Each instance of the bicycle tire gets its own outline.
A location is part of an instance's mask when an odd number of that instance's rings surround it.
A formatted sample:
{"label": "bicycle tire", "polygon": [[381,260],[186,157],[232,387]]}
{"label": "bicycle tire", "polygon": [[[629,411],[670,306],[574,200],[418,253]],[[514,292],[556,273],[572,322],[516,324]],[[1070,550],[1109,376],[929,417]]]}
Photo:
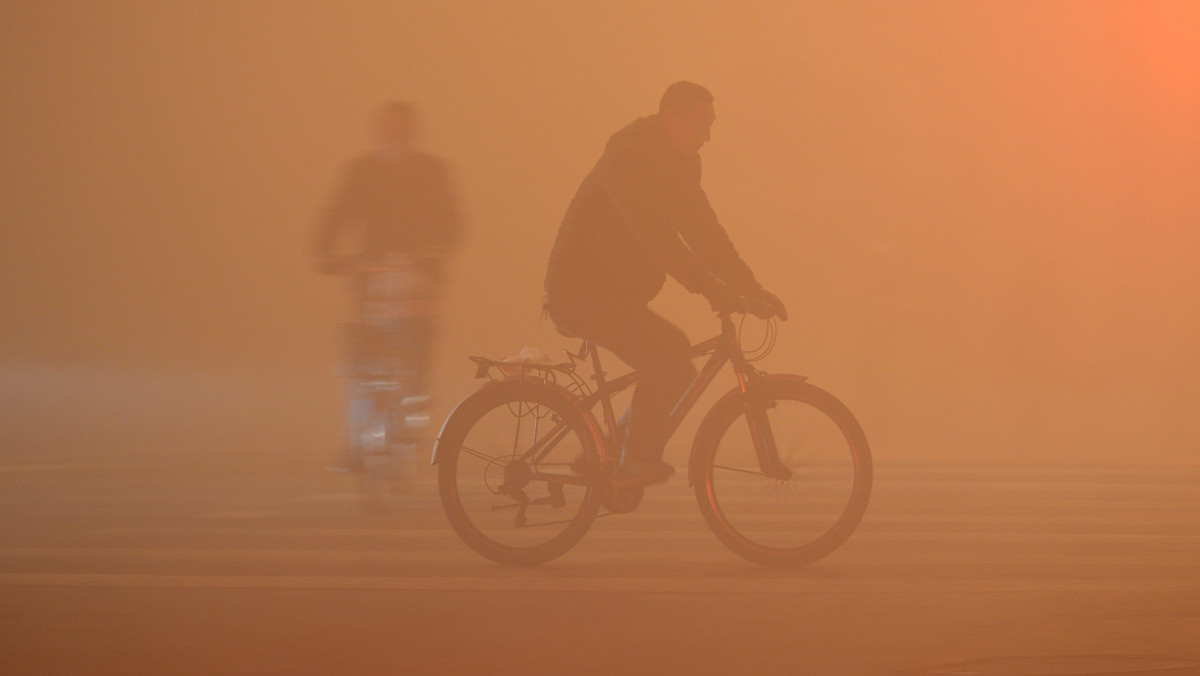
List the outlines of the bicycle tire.
{"label": "bicycle tire", "polygon": [[[772,430],[777,437],[794,414],[803,421],[804,433],[794,440],[778,439],[781,459],[793,472],[790,480],[773,479],[750,470],[758,469],[747,425],[736,425],[740,419],[745,424],[746,398],[737,391],[717,402],[700,426],[692,454],[693,486],[704,519],[719,540],[734,553],[757,564],[776,567],[805,565],[821,559],[840,547],[860,524],[870,498],[873,468],[867,438],[849,409],[830,394],[794,376],[769,376],[758,383],[760,397],[770,408]],[[754,492],[756,482],[779,502],[781,497],[797,497],[796,505],[780,506]],[[747,458],[740,464],[723,464],[728,456]],[[740,508],[745,513],[735,516],[731,513]]]}
{"label": "bicycle tire", "polygon": [[[453,529],[467,546],[487,559],[506,565],[536,565],[552,560],[569,551],[589,530],[599,511],[601,493],[599,483],[601,461],[595,442],[594,424],[569,396],[540,381],[518,380],[492,383],[462,401],[447,420],[437,442],[438,484],[442,507]],[[577,472],[583,458],[582,486],[558,484],[558,499],[565,501],[567,487],[576,506],[568,516],[554,513],[566,507],[526,499],[525,507],[511,495],[497,491],[497,476],[506,482],[519,451],[529,446],[523,436],[543,424],[552,428],[565,420],[565,435],[550,451],[559,455],[551,464],[553,473]],[[521,532],[547,523],[524,524],[529,506],[566,518],[548,523],[564,527],[540,542],[536,534]],[[516,419],[511,455],[498,450],[508,446],[507,431],[497,433],[494,428],[503,427],[505,415]],[[495,515],[511,508],[514,516],[512,528],[505,528],[506,514]],[[549,497],[555,496],[549,480],[543,485]],[[537,481],[527,482],[534,492],[542,489]],[[468,477],[474,471],[482,471],[482,477]],[[518,485],[520,496],[528,492]]]}
{"label": "bicycle tire", "polygon": [[386,502],[394,466],[390,415],[375,410],[361,424],[362,431],[358,436],[361,452],[362,470],[359,478],[361,503],[364,509],[371,511],[381,511],[386,509]]}

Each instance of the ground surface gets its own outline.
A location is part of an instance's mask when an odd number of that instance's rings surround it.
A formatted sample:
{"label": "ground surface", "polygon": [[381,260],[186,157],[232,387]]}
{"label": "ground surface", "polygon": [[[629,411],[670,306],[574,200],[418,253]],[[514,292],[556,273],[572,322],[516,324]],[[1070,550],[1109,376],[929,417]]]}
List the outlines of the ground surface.
{"label": "ground surface", "polygon": [[420,482],[382,514],[362,511],[353,478],[307,466],[276,472],[260,467],[177,465],[151,461],[124,464],[10,465],[0,467],[0,674],[644,673],[949,674],[1200,673],[1200,468],[921,466],[878,466],[873,501],[861,528],[842,549],[817,564],[794,571],[763,570],[730,555],[707,530],[682,479],[653,491],[634,514],[601,518],[578,548],[551,564],[529,569],[499,568],[467,550],[447,527],[431,481]]}

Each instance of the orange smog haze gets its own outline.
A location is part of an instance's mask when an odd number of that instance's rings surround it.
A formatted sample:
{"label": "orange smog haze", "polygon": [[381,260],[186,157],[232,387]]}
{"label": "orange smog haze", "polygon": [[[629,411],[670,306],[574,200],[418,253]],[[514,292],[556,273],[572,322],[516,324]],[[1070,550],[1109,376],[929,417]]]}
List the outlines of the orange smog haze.
{"label": "orange smog haze", "polygon": [[[449,161],[469,231],[450,268],[437,370],[439,400],[446,406],[475,387],[466,354],[502,356],[532,344],[554,350],[568,345],[538,313],[545,261],[566,204],[613,131],[653,109],[664,86],[682,78],[702,83],[716,94],[717,121],[703,153],[706,191],[739,251],[792,314],[765,368],[804,372],[859,413],[879,460],[918,460],[1196,463],[1200,377],[1200,190],[1200,6],[1188,2],[914,3],[442,3],[387,5],[352,3],[9,3],[3,11],[0,71],[0,201],[7,242],[0,254],[0,367],[10,430],[62,404],[77,408],[76,426],[116,437],[139,425],[188,430],[201,441],[260,435],[319,456],[336,443],[340,411],[335,323],[348,320],[347,289],[314,271],[308,248],[316,218],[346,160],[370,147],[370,114],[384,98],[412,99],[421,109],[421,147]],[[671,282],[655,305],[699,340],[716,329],[704,303]]]}

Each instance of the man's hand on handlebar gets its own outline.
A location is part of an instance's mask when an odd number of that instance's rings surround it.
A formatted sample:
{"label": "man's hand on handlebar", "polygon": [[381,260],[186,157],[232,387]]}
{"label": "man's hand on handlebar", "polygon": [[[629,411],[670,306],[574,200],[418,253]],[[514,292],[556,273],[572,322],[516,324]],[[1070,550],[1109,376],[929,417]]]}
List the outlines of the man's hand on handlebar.
{"label": "man's hand on handlebar", "polygon": [[758,285],[739,293],[736,289],[711,276],[700,291],[709,302],[714,312],[721,314],[728,314],[749,312],[762,319],[769,319],[773,317],[786,321],[788,316],[784,305],[777,296]]}
{"label": "man's hand on handlebar", "polygon": [[782,302],[777,296],[758,285],[756,288],[749,290],[742,295],[750,312],[761,319],[769,319],[775,315],[781,320],[786,321],[788,317],[786,310]]}
{"label": "man's hand on handlebar", "polygon": [[362,253],[318,255],[317,260],[317,267],[319,272],[326,274],[347,274],[359,272],[369,267],[382,266],[406,266],[416,263],[420,264],[426,262],[435,261],[442,256],[442,251],[431,246],[419,249],[401,252],[389,252],[382,255],[369,255]]}
{"label": "man's hand on handlebar", "polygon": [[702,295],[708,300],[714,312],[725,315],[746,311],[745,305],[736,291],[729,286],[714,277],[710,277],[701,290]]}

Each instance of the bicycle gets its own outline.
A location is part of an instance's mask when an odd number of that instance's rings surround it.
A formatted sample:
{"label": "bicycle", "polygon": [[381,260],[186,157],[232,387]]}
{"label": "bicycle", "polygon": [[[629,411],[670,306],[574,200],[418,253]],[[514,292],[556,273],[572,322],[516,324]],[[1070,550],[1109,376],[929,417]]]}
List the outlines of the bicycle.
{"label": "bicycle", "polygon": [[353,465],[361,464],[361,490],[365,506],[372,508],[383,507],[387,493],[401,490],[414,473],[418,448],[427,438],[429,398],[422,390],[421,370],[431,308],[431,285],[418,260],[411,255],[391,255],[381,259],[353,256],[332,258],[327,264],[329,271],[354,275],[361,321],[344,326],[350,366],[348,375],[353,389],[348,422]]}
{"label": "bicycle", "polygon": [[[636,370],[608,381],[597,349],[585,340],[578,353],[567,352],[567,363],[514,363],[473,356],[477,377],[490,380],[456,406],[438,433],[431,462],[437,466],[440,501],[453,529],[468,547],[490,560],[509,565],[537,565],[561,556],[583,538],[603,507],[612,515],[631,511],[642,501],[643,489],[617,490],[611,485],[624,434],[615,421],[611,397],[638,382]],[[692,346],[692,358],[709,357],[670,415],[671,436],[727,362],[731,364],[738,384],[715,403],[698,426],[686,474],[707,525],[725,546],[748,561],[768,566],[801,566],[821,559],[843,544],[861,521],[869,501],[872,479],[871,455],[862,428],[846,406],[799,375],[769,375],[751,366],[774,346],[775,324],[770,321],[760,354],[745,355],[731,315],[720,313],[721,334]],[[575,368],[590,358],[594,388]],[[591,411],[600,404],[604,428]]]}

